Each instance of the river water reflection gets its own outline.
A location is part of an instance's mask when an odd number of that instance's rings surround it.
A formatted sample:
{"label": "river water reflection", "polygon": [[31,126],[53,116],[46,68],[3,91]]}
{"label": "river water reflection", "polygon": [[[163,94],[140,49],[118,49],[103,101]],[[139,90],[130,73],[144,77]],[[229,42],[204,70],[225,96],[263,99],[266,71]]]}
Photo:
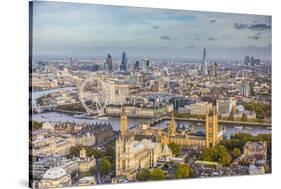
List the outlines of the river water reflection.
{"label": "river water reflection", "polygon": [[[71,115],[62,113],[52,112],[46,112],[48,113],[33,114],[32,116],[32,120],[43,122],[70,122],[87,123],[104,122],[107,120],[101,119],[90,119],[76,118]],[[255,135],[263,133],[271,133],[271,130],[267,130],[266,127],[260,126],[250,127],[246,127],[238,128],[233,125],[227,125],[226,128],[226,136],[229,138],[232,134],[242,132],[249,133],[253,135]],[[78,90],[74,87],[67,87],[63,88],[53,89],[41,91],[36,91],[32,92],[32,103],[35,103],[35,99],[36,99],[42,96],[62,90],[70,91],[73,90]],[[177,121],[178,126],[179,125],[183,125],[187,127],[193,125],[193,131],[196,132],[200,131],[205,133],[205,129],[204,125],[192,124],[191,122],[185,121]],[[110,122],[113,127],[114,130],[117,131],[119,130],[119,117],[108,117],[108,121]],[[138,124],[139,122],[147,120],[148,119],[134,118],[128,118],[128,127],[132,127]],[[157,124],[156,127],[158,127],[165,128],[168,122],[168,119]],[[220,128],[225,126],[223,125],[219,125]]]}
{"label": "river water reflection", "polygon": [[[42,122],[70,122],[85,123],[106,122],[106,120],[101,118],[102,119],[90,119],[76,118],[71,115],[62,113],[53,112],[49,112],[47,113],[33,114],[32,116],[32,120],[34,120]],[[250,133],[250,134],[255,135],[263,133],[271,133],[271,131],[262,126],[248,127],[237,128],[237,127],[231,125],[227,125],[226,128],[226,135],[228,139],[232,134],[241,132]],[[193,131],[195,132],[200,131],[205,132],[205,126],[202,124],[194,124],[188,121],[177,121],[177,124],[180,125],[189,126],[193,125]],[[117,131],[119,130],[119,117],[108,117],[108,121],[110,122],[113,127],[114,130]],[[139,122],[147,120],[148,119],[132,118],[128,118],[128,127],[132,127],[138,124]],[[170,121],[166,120],[157,124],[156,127],[166,128],[167,123]],[[220,128],[225,126],[223,125],[219,125]]]}

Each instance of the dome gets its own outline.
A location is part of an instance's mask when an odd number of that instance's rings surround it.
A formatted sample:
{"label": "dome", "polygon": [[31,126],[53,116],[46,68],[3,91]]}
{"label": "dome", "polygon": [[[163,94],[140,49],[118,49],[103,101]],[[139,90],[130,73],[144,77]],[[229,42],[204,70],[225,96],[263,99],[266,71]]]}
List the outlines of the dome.
{"label": "dome", "polygon": [[58,179],[68,174],[66,172],[62,167],[54,167],[49,169],[44,173],[43,178],[44,179],[49,180],[53,180]]}

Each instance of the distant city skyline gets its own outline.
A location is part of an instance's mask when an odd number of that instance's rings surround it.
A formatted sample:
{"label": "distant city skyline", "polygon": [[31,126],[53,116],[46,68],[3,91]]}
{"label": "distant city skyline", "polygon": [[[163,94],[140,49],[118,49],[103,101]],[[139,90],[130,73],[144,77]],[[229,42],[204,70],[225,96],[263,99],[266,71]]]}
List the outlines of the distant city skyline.
{"label": "distant city skyline", "polygon": [[33,6],[33,56],[52,56],[89,57],[102,56],[106,57],[109,52],[113,56],[122,56],[122,52],[126,51],[128,58],[133,57],[184,58],[198,59],[202,58],[202,52],[204,47],[208,52],[208,59],[243,59],[246,55],[255,56],[264,60],[271,60],[271,16],[254,15],[178,10],[128,7],[85,4],[34,1]]}

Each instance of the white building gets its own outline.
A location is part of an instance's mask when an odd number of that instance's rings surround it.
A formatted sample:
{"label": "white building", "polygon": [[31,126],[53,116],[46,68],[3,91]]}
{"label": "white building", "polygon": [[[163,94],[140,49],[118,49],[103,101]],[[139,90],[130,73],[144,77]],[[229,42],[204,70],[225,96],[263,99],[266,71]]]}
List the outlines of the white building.
{"label": "white building", "polygon": [[79,180],[77,184],[79,186],[83,186],[96,185],[96,180],[94,176],[87,176],[89,177],[84,177]]}
{"label": "white building", "polygon": [[248,97],[250,94],[250,87],[249,82],[245,81],[240,85],[240,94],[245,97]]}
{"label": "white building", "polygon": [[234,98],[224,98],[222,99],[218,99],[216,103],[218,112],[220,113],[223,112],[233,112],[233,111],[236,107],[236,99]]}
{"label": "white building", "polygon": [[207,102],[198,102],[194,104],[191,104],[190,107],[190,111],[192,115],[204,115],[208,112],[209,112],[212,106]]}
{"label": "white building", "polygon": [[39,188],[47,188],[64,187],[71,186],[71,178],[70,174],[66,174],[68,173],[61,167],[53,167],[46,171],[41,181],[41,187]]}
{"label": "white building", "polygon": [[243,112],[238,112],[234,114],[234,121],[240,121],[243,117]]}
{"label": "white building", "polygon": [[64,156],[64,155],[68,155],[70,152],[70,148],[73,146],[75,146],[75,139],[74,137],[70,137],[66,138],[60,137],[50,136],[52,137],[48,137],[41,139],[37,139],[39,140],[32,141],[32,154],[33,156],[44,155],[49,155],[56,154]]}
{"label": "white building", "polygon": [[108,104],[123,104],[125,101],[125,99],[128,95],[129,97],[129,88],[128,84],[118,83],[113,81],[109,81],[106,85],[106,91],[108,95],[106,95],[108,98]]}

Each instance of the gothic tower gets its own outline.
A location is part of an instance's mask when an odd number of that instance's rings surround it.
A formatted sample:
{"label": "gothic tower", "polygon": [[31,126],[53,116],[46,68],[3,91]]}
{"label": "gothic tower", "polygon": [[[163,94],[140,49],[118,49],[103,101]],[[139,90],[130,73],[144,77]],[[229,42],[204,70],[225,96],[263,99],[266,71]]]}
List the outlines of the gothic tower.
{"label": "gothic tower", "polygon": [[169,144],[169,136],[165,133],[163,133],[161,137],[161,142],[164,146],[165,145]]}
{"label": "gothic tower", "polygon": [[122,107],[122,111],[120,117],[120,134],[123,138],[127,133],[128,129],[128,120],[127,115],[125,109],[125,107]]}
{"label": "gothic tower", "polygon": [[213,110],[211,114],[207,113],[206,114],[206,121],[205,125],[206,135],[206,147],[208,148],[216,145],[218,141],[218,115],[217,111],[215,107],[213,107]]}
{"label": "gothic tower", "polygon": [[134,160],[133,156],[134,156],[133,150],[132,150],[134,146],[134,134],[128,132],[128,124],[127,115],[125,111],[125,109],[123,106],[122,111],[122,112],[120,116],[120,134],[116,141],[115,147],[116,153],[116,176],[123,175],[124,173],[124,175],[133,170]]}
{"label": "gothic tower", "polygon": [[170,121],[168,125],[168,132],[170,136],[175,136],[176,130],[176,123],[174,118],[174,114],[172,112],[172,116]]}
{"label": "gothic tower", "polygon": [[128,135],[123,137],[121,136],[120,136],[117,138],[115,147],[116,151],[116,176],[125,175],[129,172],[132,171],[133,171],[135,162],[134,161],[134,155],[133,151],[134,143],[134,137],[130,135]]}

